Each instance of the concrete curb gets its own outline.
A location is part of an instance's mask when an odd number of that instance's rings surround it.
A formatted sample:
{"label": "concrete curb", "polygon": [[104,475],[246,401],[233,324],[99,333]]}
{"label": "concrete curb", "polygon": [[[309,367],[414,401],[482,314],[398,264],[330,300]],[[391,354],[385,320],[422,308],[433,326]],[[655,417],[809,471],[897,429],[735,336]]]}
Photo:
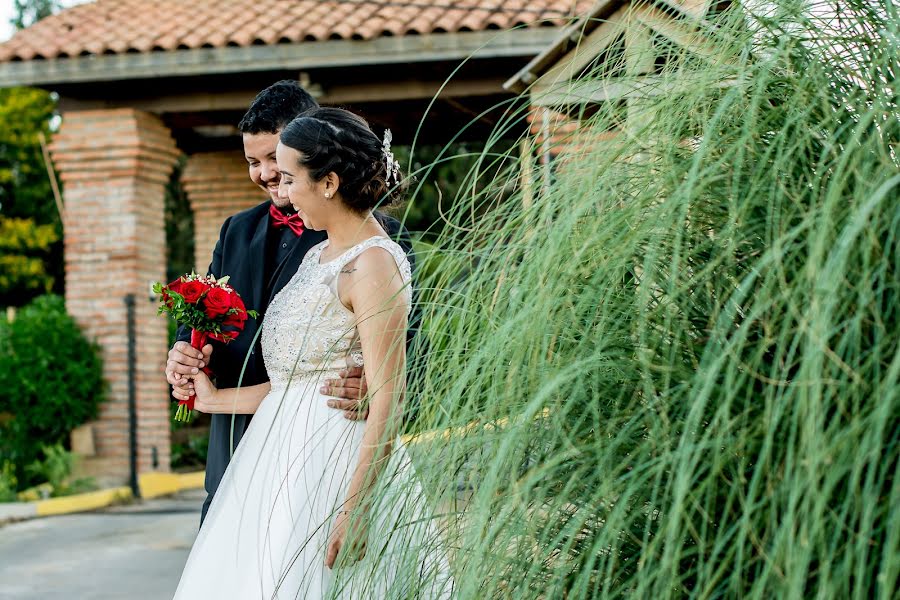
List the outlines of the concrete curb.
{"label": "concrete curb", "polygon": [[[0,503],[0,524],[8,522],[46,516],[66,514],[96,510],[131,500],[133,495],[130,487],[124,486],[68,496],[28,502]],[[204,471],[183,474],[167,473],[146,473],[139,476],[139,486],[142,498],[147,499],[174,494],[183,490],[204,488]]]}

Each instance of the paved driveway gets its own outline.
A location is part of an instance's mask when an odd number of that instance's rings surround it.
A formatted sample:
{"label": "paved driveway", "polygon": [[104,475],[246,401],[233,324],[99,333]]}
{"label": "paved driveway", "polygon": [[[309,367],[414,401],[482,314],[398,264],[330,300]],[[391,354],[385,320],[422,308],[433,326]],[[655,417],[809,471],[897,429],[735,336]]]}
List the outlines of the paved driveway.
{"label": "paved driveway", "polygon": [[86,513],[30,520],[0,527],[0,600],[104,600],[108,599],[171,600],[199,524],[199,510],[205,493],[199,491],[191,491],[169,499],[159,499],[97,513]]}

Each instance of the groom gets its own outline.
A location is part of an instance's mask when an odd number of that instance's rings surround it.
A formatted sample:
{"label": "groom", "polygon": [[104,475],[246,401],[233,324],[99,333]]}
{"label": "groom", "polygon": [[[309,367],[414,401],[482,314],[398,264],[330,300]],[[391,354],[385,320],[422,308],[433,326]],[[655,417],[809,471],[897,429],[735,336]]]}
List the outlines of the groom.
{"label": "groom", "polygon": [[[192,392],[191,376],[206,364],[213,370],[219,388],[256,385],[268,381],[257,332],[270,301],[291,279],[308,250],[325,239],[325,232],[306,230],[287,199],[278,197],[280,174],[274,157],[281,129],[298,115],[319,105],[297,82],[287,80],[276,83],[259,93],[238,125],[251,180],[269,195],[269,200],[226,219],[221,229],[208,272],[217,277],[230,276],[229,282],[243,298],[248,309],[258,310],[259,318],[247,320],[244,329],[236,339],[227,345],[214,342],[200,352],[189,346],[190,332],[183,327],[179,329],[176,343],[170,351],[165,371],[175,399],[186,399]],[[218,414],[212,414],[205,483],[208,495],[202,509],[201,524],[204,519],[230,459],[231,454],[249,425],[252,414],[232,414],[229,405]],[[365,420],[366,414],[359,404],[367,391],[361,368],[352,368],[341,373],[342,379],[326,381],[321,393],[335,397],[327,403],[334,408],[345,410],[348,418]],[[408,234],[395,219],[375,213],[383,227],[411,255],[411,245]]]}

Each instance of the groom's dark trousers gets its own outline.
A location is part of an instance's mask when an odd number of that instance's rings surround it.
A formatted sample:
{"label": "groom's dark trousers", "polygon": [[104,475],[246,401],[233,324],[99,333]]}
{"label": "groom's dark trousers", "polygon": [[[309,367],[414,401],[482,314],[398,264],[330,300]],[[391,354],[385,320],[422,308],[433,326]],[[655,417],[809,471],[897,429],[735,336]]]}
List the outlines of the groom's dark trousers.
{"label": "groom's dark trousers", "polygon": [[[272,299],[291,279],[308,251],[327,237],[324,231],[307,230],[297,237],[288,227],[274,228],[270,223],[269,208],[271,202],[267,202],[229,217],[222,226],[208,272],[218,278],[229,276],[229,283],[241,296],[247,308],[259,312],[258,319],[248,319],[241,334],[228,345],[214,342],[210,364],[218,388],[230,388],[256,385],[268,381],[258,333],[267,308]],[[232,454],[250,423],[251,415],[214,414],[211,418],[211,425],[206,468],[205,487],[208,494],[202,509],[201,524],[205,518]],[[409,233],[393,218],[376,213],[377,217],[389,235],[403,247],[413,262]],[[178,331],[177,340],[190,342],[190,331],[182,327]]]}

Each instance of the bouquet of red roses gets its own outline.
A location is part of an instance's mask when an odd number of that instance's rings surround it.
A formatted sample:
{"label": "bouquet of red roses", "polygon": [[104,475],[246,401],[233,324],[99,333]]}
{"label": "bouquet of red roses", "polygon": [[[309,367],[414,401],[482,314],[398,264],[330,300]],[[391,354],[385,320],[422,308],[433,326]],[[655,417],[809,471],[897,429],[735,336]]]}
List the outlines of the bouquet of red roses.
{"label": "bouquet of red roses", "polygon": [[[199,351],[211,339],[226,343],[236,338],[243,329],[248,317],[257,318],[256,311],[246,309],[244,304],[238,293],[228,284],[229,277],[224,277],[218,280],[210,276],[202,276],[191,272],[164,286],[158,282],[153,285],[153,291],[161,296],[161,304],[158,310],[158,314],[168,313],[176,322],[191,328],[191,346]],[[188,420],[194,405],[194,395],[187,400],[181,400],[174,420],[183,422]],[[208,375],[212,373],[208,367],[202,370]]]}

